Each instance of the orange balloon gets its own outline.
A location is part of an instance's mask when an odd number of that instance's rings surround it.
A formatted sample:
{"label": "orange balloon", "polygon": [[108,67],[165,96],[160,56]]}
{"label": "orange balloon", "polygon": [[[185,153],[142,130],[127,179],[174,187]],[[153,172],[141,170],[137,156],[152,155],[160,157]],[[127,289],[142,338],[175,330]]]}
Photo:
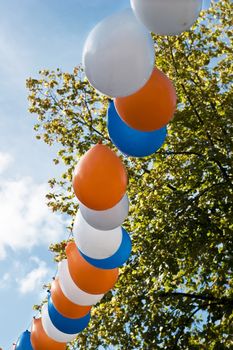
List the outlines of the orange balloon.
{"label": "orange balloon", "polygon": [[117,111],[121,118],[132,128],[142,131],[153,131],[161,128],[167,124],[172,118],[176,109],[176,101],[177,101],[175,89],[171,81],[163,72],[156,68],[154,68],[152,75],[146,84],[137,92],[129,96],[116,98],[114,101]]}
{"label": "orange balloon", "polygon": [[127,183],[127,174],[124,166],[120,159],[111,149],[106,146],[101,144],[98,144],[91,148],[79,161],[75,170],[73,178],[73,186],[75,194],[80,201],[90,209],[99,210],[104,210],[109,209],[116,205],[123,197],[126,191]]}
{"label": "orange balloon", "polygon": [[81,255],[78,250],[76,244],[70,241],[66,247],[66,252],[68,263],[69,271],[72,278],[75,283],[79,288],[87,293],[96,295],[97,294],[103,294],[113,288],[118,278],[119,270],[117,268],[110,270],[106,270],[97,268],[88,263]]}
{"label": "orange balloon", "polygon": [[34,350],[47,350],[45,349],[52,350],[65,350],[66,348],[66,344],[64,343],[60,343],[55,341],[49,337],[47,335],[44,330],[42,325],[41,318],[39,319],[34,319],[33,321],[31,335],[31,340],[32,346]]}
{"label": "orange balloon", "polygon": [[62,291],[59,283],[59,279],[57,279],[52,282],[51,288],[51,292],[52,300],[57,311],[65,317],[67,318],[74,319],[81,318],[88,314],[91,310],[91,306],[80,306],[73,303],[68,299],[65,296]]}

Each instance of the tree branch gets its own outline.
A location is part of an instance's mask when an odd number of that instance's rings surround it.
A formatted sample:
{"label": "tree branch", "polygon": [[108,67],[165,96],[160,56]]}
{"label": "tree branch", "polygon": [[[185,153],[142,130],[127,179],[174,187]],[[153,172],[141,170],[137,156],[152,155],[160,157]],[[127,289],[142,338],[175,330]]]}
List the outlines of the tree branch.
{"label": "tree branch", "polygon": [[233,305],[233,299],[227,298],[225,297],[221,298],[217,298],[213,296],[209,295],[185,293],[183,292],[170,292],[164,293],[163,292],[158,295],[161,297],[173,297],[189,298],[194,300],[198,300],[207,301],[212,302],[210,301],[216,302],[219,304],[225,305],[226,303],[232,305]]}
{"label": "tree branch", "polygon": [[[205,129],[205,124],[203,120],[193,102],[184,84],[182,83],[181,82],[181,86],[184,92],[191,107],[192,107],[195,114],[200,123],[203,127]],[[218,166],[223,176],[227,181],[232,188],[233,188],[233,185],[226,171],[221,164],[220,161],[214,158],[213,159]],[[171,43],[169,37],[167,37],[168,42],[171,56],[174,68],[177,76],[179,76],[179,73],[176,64],[172,48]],[[205,132],[208,140],[215,154],[216,151],[214,143],[208,130],[205,130]]]}
{"label": "tree branch", "polygon": [[[103,134],[93,127],[92,122],[91,123],[91,125],[84,121],[79,118],[78,114],[72,111],[73,114],[76,118],[77,122],[84,126],[85,126],[89,129],[90,133],[94,132],[94,133],[98,134],[101,138],[107,140],[109,142],[111,142],[110,138],[107,137],[103,135]],[[49,95],[54,102],[63,113],[64,111],[64,109],[60,106],[59,102],[54,95],[53,95],[50,90],[50,95]],[[88,108],[87,103],[85,100],[84,104],[85,103],[88,113],[91,114],[89,107]],[[91,117],[91,121],[92,121],[92,115]]]}
{"label": "tree branch", "polygon": [[178,152],[172,151],[160,151],[155,153],[157,153],[158,154],[171,156],[169,155],[185,155],[189,156],[193,155],[197,156],[201,158],[205,158],[202,154],[195,152],[191,151],[193,152],[187,151],[176,151]]}
{"label": "tree branch", "polygon": [[176,336],[174,343],[174,346],[170,349],[173,350],[178,350],[178,346],[177,348],[180,339],[182,336],[184,332],[186,325],[187,324],[190,322],[197,312],[198,312],[204,308],[202,306],[198,306],[191,314],[187,319],[186,323],[182,325]]}
{"label": "tree branch", "polygon": [[201,305],[198,306],[191,314],[187,319],[185,323],[182,324],[180,329],[178,332],[174,341],[174,346],[172,346],[171,350],[178,350],[178,344],[180,340],[183,335],[184,331],[186,327],[193,318],[198,312],[207,308],[215,305],[219,305],[221,303],[217,302],[212,302],[214,303],[208,303]]}

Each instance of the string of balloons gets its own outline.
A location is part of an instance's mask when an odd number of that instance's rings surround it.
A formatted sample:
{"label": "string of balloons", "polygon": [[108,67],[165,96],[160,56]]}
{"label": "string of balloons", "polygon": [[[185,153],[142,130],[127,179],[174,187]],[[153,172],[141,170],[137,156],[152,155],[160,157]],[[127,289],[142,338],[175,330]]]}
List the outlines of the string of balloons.
{"label": "string of balloons", "polygon": [[[76,338],[79,333],[87,327],[91,317],[91,308],[98,303],[109,290],[113,288],[118,279],[119,269],[130,257],[132,246],[130,236],[122,226],[129,213],[129,200],[127,194],[127,172],[120,158],[109,148],[100,142],[89,150],[78,162],[73,175],[73,189],[80,205],[73,226],[74,241],[69,241],[65,247],[66,258],[59,263],[57,275],[52,282],[47,301],[42,307],[40,318],[33,318],[31,330],[23,333],[15,346],[15,350],[65,350],[67,344]],[[112,142],[124,155],[132,157],[145,157],[155,153],[163,144],[167,135],[167,125],[174,115],[177,101],[175,89],[171,81],[164,73],[154,66],[155,59],[154,44],[150,32],[162,35],[178,35],[192,26],[198,17],[202,7],[202,0],[131,0],[131,7],[107,18],[95,26],[88,36],[83,51],[83,63],[86,76],[92,86],[100,92],[111,98],[107,115],[107,128]]]}

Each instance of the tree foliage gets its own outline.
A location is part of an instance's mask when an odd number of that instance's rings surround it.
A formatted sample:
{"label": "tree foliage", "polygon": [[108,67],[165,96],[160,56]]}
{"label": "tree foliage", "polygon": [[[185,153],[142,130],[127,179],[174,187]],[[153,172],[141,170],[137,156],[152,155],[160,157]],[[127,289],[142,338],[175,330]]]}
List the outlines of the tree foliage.
{"label": "tree foliage", "polygon": [[[233,319],[233,307],[232,254],[233,250],[232,219],[232,152],[233,148],[232,131],[233,94],[232,83],[232,18],[233,6],[231,0],[223,0],[212,4],[212,9],[204,12],[193,30],[178,37],[166,37],[154,36],[156,55],[156,65],[174,81],[178,96],[178,109],[174,119],[169,126],[169,134],[165,146],[156,154],[145,159],[123,158],[129,173],[128,191],[131,202],[130,216],[125,224],[133,239],[133,252],[128,264],[121,269],[119,281],[116,286],[92,312],[92,321],[88,329],[79,336],[71,349],[97,349],[101,344],[105,349],[111,345],[117,349],[232,349]],[[100,140],[114,149],[107,134],[106,117],[107,99],[96,92],[85,78],[81,67],[76,67],[72,73],[64,73],[59,69],[55,71],[42,70],[38,79],[28,79],[27,84],[29,91],[30,112],[37,116],[36,130],[38,139],[42,139],[49,145],[58,144],[60,149],[54,163],[64,162],[66,169],[59,179],[50,179],[51,192],[47,196],[49,205],[53,210],[68,214],[72,219],[77,209],[77,202],[72,191],[71,182],[73,169],[79,157]],[[64,253],[64,242],[51,245],[57,261]]]}

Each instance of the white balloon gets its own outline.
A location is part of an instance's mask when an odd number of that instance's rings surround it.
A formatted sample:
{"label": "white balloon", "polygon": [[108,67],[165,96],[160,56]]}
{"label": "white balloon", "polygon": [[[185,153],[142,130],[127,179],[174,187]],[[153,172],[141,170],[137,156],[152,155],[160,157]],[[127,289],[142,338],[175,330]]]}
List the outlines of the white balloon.
{"label": "white balloon", "polygon": [[150,34],[135,17],[131,9],[126,10],[108,17],[98,24],[90,33],[86,41],[83,52],[83,62],[86,75],[90,83],[100,92],[109,96],[115,97],[131,95],[142,87],[148,80],[152,72],[154,64],[154,45]]}
{"label": "white balloon", "polygon": [[88,224],[83,217],[80,210],[79,210],[76,216],[73,228],[75,242],[80,251],[84,254],[94,259],[105,259],[115,254],[119,248],[122,242],[122,230],[120,226],[112,230],[105,231],[96,229]]}
{"label": "white balloon", "polygon": [[101,230],[111,230],[120,226],[121,226],[125,219],[127,218],[129,210],[129,202],[127,194],[125,194],[125,195],[117,205],[107,210],[99,211],[91,209],[87,207],[79,201],[79,208],[83,217],[89,225],[90,225],[96,229]]}
{"label": "white balloon", "polygon": [[157,34],[166,35],[177,35],[187,30],[192,26],[198,17],[202,8],[202,0],[131,0],[131,5],[134,11],[137,18],[151,31]]}
{"label": "white balloon", "polygon": [[41,315],[42,325],[48,337],[49,337],[57,342],[63,343],[67,343],[70,342],[76,338],[78,334],[67,334],[60,331],[54,326],[49,316],[48,309],[48,305],[46,304],[44,304],[42,308]]}
{"label": "white balloon", "polygon": [[58,273],[59,283],[62,291],[65,296],[72,302],[77,305],[84,306],[89,306],[97,304],[102,298],[103,298],[104,294],[95,295],[89,294],[81,290],[73,281],[69,271],[68,264],[67,260],[66,259],[58,263]]}

